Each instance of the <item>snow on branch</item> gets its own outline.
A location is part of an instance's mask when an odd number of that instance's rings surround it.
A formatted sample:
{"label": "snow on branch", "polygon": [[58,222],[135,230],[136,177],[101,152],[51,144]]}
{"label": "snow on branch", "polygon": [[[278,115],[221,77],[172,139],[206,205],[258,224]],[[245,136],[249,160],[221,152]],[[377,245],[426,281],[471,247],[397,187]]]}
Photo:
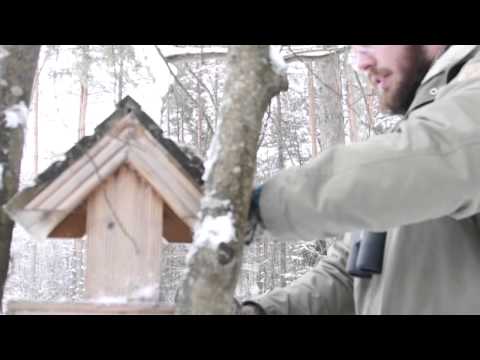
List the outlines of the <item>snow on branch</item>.
{"label": "snow on branch", "polygon": [[29,111],[27,107],[23,101],[19,103],[11,106],[4,111],[6,123],[6,128],[16,128],[20,126],[25,126],[28,117]]}
{"label": "snow on branch", "polygon": [[235,230],[233,226],[233,220],[232,213],[228,213],[224,215],[215,217],[207,215],[203,220],[200,230],[196,233],[195,246],[201,247],[205,245],[210,246],[214,251],[222,243],[229,243],[235,238]]}
{"label": "snow on branch", "polygon": [[272,68],[275,73],[279,75],[283,75],[286,74],[287,69],[287,65],[282,55],[281,55],[279,50],[280,50],[278,46],[272,46],[274,45],[270,46],[269,51],[270,60],[272,64]]}

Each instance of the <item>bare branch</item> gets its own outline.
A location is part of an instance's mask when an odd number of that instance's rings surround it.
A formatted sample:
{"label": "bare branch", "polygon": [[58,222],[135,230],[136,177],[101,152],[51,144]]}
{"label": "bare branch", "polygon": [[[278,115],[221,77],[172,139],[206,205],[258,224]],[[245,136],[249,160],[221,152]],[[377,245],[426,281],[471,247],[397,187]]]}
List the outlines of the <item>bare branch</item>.
{"label": "bare branch", "polygon": [[199,109],[203,112],[206,121],[210,131],[214,134],[214,130],[211,125],[210,119],[206,113],[194,98],[183,85],[171,68],[169,63],[158,46],[154,45],[155,49],[166,65],[170,73],[174,78],[176,82],[180,87],[193,102],[193,103],[197,105]]}
{"label": "bare branch", "polygon": [[200,86],[204,88],[209,96],[215,109],[215,118],[217,118],[218,106],[217,102],[216,102],[214,97],[210,90],[198,75],[192,70],[188,64],[185,64],[186,67],[189,72],[197,81],[200,85]]}

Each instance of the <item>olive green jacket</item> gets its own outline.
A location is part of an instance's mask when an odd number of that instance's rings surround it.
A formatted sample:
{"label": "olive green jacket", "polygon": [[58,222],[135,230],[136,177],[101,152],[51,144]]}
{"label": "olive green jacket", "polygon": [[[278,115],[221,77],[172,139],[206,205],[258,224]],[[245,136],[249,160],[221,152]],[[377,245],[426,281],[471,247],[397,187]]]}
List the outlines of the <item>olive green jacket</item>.
{"label": "olive green jacket", "polygon": [[[261,214],[266,228],[274,235],[305,240],[346,233],[345,240],[334,243],[326,257],[310,272],[285,288],[276,289],[254,301],[269,314],[451,314],[480,313],[480,215],[480,170],[480,55],[478,45],[453,45],[437,60],[425,77],[406,116],[391,133],[374,137],[366,142],[331,148],[301,168],[291,168],[283,171],[265,183],[260,201]],[[357,230],[387,232],[382,273],[368,279],[352,278],[345,270],[351,244],[348,233]]]}

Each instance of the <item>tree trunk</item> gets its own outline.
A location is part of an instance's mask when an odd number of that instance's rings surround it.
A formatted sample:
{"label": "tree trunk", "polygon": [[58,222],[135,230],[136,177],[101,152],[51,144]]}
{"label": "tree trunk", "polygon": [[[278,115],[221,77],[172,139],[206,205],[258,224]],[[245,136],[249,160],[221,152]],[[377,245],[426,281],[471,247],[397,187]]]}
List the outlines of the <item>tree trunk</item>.
{"label": "tree trunk", "polygon": [[[215,104],[214,102],[215,109],[214,128],[217,128],[218,116],[219,109],[218,102],[219,81],[219,75],[217,66],[215,66],[214,86],[214,96]],[[218,61],[216,59],[215,61],[215,65],[218,65]]]}
{"label": "tree trunk", "polygon": [[120,52],[119,61],[118,82],[118,91],[117,102],[119,102],[123,99],[124,81],[124,62],[125,54],[124,47],[125,46],[121,45],[119,46]]}
{"label": "tree trunk", "polygon": [[52,53],[50,49],[47,48],[45,55],[43,58],[42,62],[37,65],[37,69],[35,75],[32,87],[32,92],[34,99],[34,146],[34,174],[35,178],[38,174],[39,164],[39,99],[40,81],[40,77],[42,70]]}
{"label": "tree trunk", "polygon": [[80,89],[80,104],[79,117],[78,138],[79,139],[83,138],[85,135],[85,127],[86,113],[88,94],[88,89],[86,85],[82,83],[81,82]]}
{"label": "tree trunk", "polygon": [[316,156],[318,152],[317,147],[317,139],[316,135],[317,129],[316,104],[315,97],[315,88],[313,78],[313,73],[314,69],[313,66],[314,62],[312,61],[307,65],[308,75],[308,90],[309,112],[309,117],[310,133],[312,144],[312,157]]}
{"label": "tree trunk", "polygon": [[353,144],[359,140],[358,127],[358,123],[356,114],[354,109],[356,104],[354,102],[355,97],[354,88],[352,83],[354,74],[353,74],[351,69],[346,70],[346,80],[347,100],[349,120],[349,130],[350,140]]}
{"label": "tree trunk", "polygon": [[277,149],[278,153],[277,162],[277,169],[280,170],[285,167],[284,150],[284,143],[282,123],[283,121],[282,117],[281,98],[279,94],[276,98],[277,114],[275,123],[276,127]]}
{"label": "tree trunk", "polygon": [[179,142],[185,143],[184,136],[184,105],[182,101],[181,114],[181,118],[178,120],[180,120],[177,125],[177,131],[178,135],[177,137]]}
{"label": "tree trunk", "polygon": [[330,148],[332,146],[345,143],[345,137],[344,120],[342,108],[341,90],[340,67],[339,58],[338,54],[334,53],[323,57],[317,60],[317,67],[318,69],[317,84],[319,104],[318,108],[319,110],[318,122],[319,138],[323,150]]}
{"label": "tree trunk", "polygon": [[256,259],[260,264],[258,271],[257,278],[257,284],[260,293],[264,293],[266,289],[265,288],[265,272],[266,274],[264,258],[265,260],[265,251],[266,241],[262,241],[261,243],[257,244],[257,255]]}
{"label": "tree trunk", "polygon": [[[78,135],[78,139],[85,137],[86,113],[87,104],[88,96],[88,87],[86,83],[81,82],[80,105],[79,120]],[[77,238],[73,239],[74,247],[73,253],[75,260],[74,262],[75,272],[72,280],[77,292],[77,286],[80,280],[79,277],[81,270],[83,262],[82,256],[82,252],[84,240]]]}
{"label": "tree trunk", "polygon": [[39,164],[39,73],[38,70],[35,77],[34,86],[34,115],[35,122],[34,125],[34,174],[35,178],[38,174]]}
{"label": "tree trunk", "polygon": [[[85,82],[81,82],[80,105],[79,120],[78,135],[78,139],[85,137],[86,113],[87,104],[88,96],[88,86]],[[82,265],[82,257],[81,257],[83,246],[84,240],[77,238],[73,240],[74,244],[74,249],[73,253],[76,260],[74,262],[75,270],[75,274],[72,278],[76,288],[79,280],[78,276],[80,273]]]}
{"label": "tree trunk", "polygon": [[[277,142],[278,156],[277,167],[279,171],[285,167],[284,152],[284,141],[282,124],[283,120],[282,114],[281,99],[281,95],[276,96],[277,110],[276,122],[277,134]],[[280,286],[285,288],[286,284],[285,274],[287,273],[287,253],[286,242],[283,240],[279,242],[280,250],[280,276],[281,274],[280,282]],[[277,245],[277,242],[274,242],[275,246]]]}
{"label": "tree trunk", "polygon": [[[80,73],[80,104],[79,115],[78,138],[79,140],[85,136],[86,128],[86,119],[88,99],[89,76],[91,64],[90,51],[91,50],[89,45],[81,45],[81,57],[82,55]],[[75,237],[74,244],[73,255],[75,259],[74,263],[75,269],[75,275],[72,280],[76,289],[80,280],[79,275],[83,265],[82,251],[84,244],[84,240]]]}
{"label": "tree trunk", "polygon": [[[27,120],[33,82],[38,61],[40,45],[0,45],[0,103],[0,207],[4,205],[18,190],[24,139],[24,128]],[[4,287],[8,271],[12,233],[14,224],[1,207],[0,214],[0,305],[3,298]]]}
{"label": "tree trunk", "polygon": [[176,112],[176,122],[177,138],[177,142],[180,142],[180,127],[181,115],[183,118],[183,107],[182,110],[182,114],[180,111],[180,107],[178,106],[178,102],[176,102],[176,107],[177,105]]}
{"label": "tree trunk", "polygon": [[[345,144],[345,131],[342,105],[340,67],[339,55],[333,52],[332,54],[316,59],[317,71],[315,78],[318,97],[318,131],[317,138],[321,146],[321,151],[325,151],[333,146],[340,144]],[[328,247],[326,239],[318,239],[315,247],[319,254],[326,255],[325,251]]]}
{"label": "tree trunk", "polygon": [[200,219],[195,230],[194,241],[188,256],[188,268],[180,289],[177,307],[177,314],[231,314],[234,308],[233,297],[241,266],[246,226],[256,162],[256,151],[263,115],[272,98],[281,91],[288,88],[286,76],[272,60],[269,51],[269,46],[261,45],[230,46],[227,63],[227,78],[222,103],[220,124],[210,145],[204,178],[206,179],[205,194],[201,203]]}
{"label": "tree trunk", "polygon": [[90,45],[80,45],[81,55],[81,60],[79,72],[80,92],[80,104],[79,117],[78,138],[80,139],[85,136],[85,123],[87,106],[88,96],[88,87],[90,68],[91,64],[90,51]]}
{"label": "tree trunk", "polygon": [[271,252],[270,261],[270,276],[271,282],[270,289],[274,289],[276,286],[276,277],[277,273],[275,270],[276,266],[277,250],[277,242],[271,237],[270,236],[269,240]]}
{"label": "tree trunk", "polygon": [[38,296],[37,277],[37,272],[38,254],[38,250],[37,241],[33,240],[35,241],[32,241],[32,258],[33,258],[31,271],[32,270],[31,284],[30,288],[32,289],[31,295],[35,298]]}
{"label": "tree trunk", "polygon": [[[202,139],[202,132],[203,120],[204,112],[201,94],[201,89],[199,81],[197,81],[196,89],[197,95],[198,116],[197,120],[196,133],[196,139],[197,151],[201,154],[203,154]],[[201,76],[201,73],[199,73],[199,76]],[[200,72],[200,69],[197,70]]]}
{"label": "tree trunk", "polygon": [[[170,130],[170,111],[171,107],[170,102],[170,93],[169,91],[167,98],[167,136],[169,139],[171,135]],[[177,113],[178,115],[178,112]]]}
{"label": "tree trunk", "polygon": [[[38,174],[39,166],[39,74],[39,70],[37,70],[36,73],[33,86],[34,98],[34,174],[35,178]],[[32,288],[35,289],[35,293],[32,295],[37,296],[36,288],[37,278],[36,274],[37,264],[37,241],[34,240],[32,243],[33,254],[32,255]]]}

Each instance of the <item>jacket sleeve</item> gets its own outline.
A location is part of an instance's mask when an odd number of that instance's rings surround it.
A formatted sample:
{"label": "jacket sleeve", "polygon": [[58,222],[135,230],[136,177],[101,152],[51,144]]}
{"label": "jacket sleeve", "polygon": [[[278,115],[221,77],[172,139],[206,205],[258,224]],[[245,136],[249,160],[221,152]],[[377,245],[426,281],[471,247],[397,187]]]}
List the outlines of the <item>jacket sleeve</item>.
{"label": "jacket sleeve", "polygon": [[334,243],[330,248],[327,256],[323,259],[309,272],[286,287],[282,288],[277,288],[266,294],[256,299],[244,303],[244,304],[253,303],[260,306],[267,315],[304,315],[337,314],[354,314],[353,280],[346,271],[346,262],[348,257],[350,242],[348,234],[344,240]]}
{"label": "jacket sleeve", "polygon": [[331,148],[301,168],[290,168],[279,173],[264,184],[260,201],[261,216],[267,229],[274,235],[296,236],[306,240],[325,237],[361,229],[372,231],[384,231],[393,227],[449,216],[458,219],[470,216],[480,211],[480,77],[447,85],[439,93],[434,102],[411,113],[408,119],[401,124],[398,132],[375,137],[366,142]]}

